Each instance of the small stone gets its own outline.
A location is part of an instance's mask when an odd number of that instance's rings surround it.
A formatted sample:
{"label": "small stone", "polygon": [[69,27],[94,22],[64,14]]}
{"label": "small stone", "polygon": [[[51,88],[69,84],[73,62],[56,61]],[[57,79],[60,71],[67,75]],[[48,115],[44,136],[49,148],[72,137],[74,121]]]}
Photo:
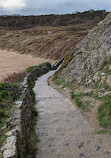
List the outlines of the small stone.
{"label": "small stone", "polygon": [[83,157],[86,156],[82,153],[80,153],[79,157]]}
{"label": "small stone", "polygon": [[106,91],[103,95],[104,96],[108,95],[110,92]]}
{"label": "small stone", "polygon": [[80,142],[78,146],[78,148],[81,148],[83,146],[84,142]]}
{"label": "small stone", "polygon": [[97,145],[96,148],[97,151],[99,151],[101,147]]}
{"label": "small stone", "polygon": [[14,129],[6,133],[6,136],[16,136],[16,129]]}
{"label": "small stone", "polygon": [[56,131],[62,131],[62,128],[60,127],[56,129],[58,130]]}
{"label": "small stone", "polygon": [[48,136],[48,133],[42,133],[43,136]]}
{"label": "small stone", "polygon": [[101,75],[102,76],[104,76],[106,74],[102,72]]}
{"label": "small stone", "polygon": [[69,147],[69,143],[67,143],[63,145],[66,147]]}

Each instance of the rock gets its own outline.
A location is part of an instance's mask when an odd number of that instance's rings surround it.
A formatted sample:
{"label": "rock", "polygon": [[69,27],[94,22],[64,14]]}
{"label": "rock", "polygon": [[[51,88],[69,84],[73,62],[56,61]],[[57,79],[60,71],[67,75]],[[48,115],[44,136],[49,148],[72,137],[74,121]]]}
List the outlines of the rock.
{"label": "rock", "polygon": [[89,84],[92,82],[92,79],[91,79],[86,83]]}
{"label": "rock", "polygon": [[16,136],[12,136],[7,138],[6,139],[6,144],[0,149],[3,151],[9,148],[13,148],[14,145],[15,147],[16,140]]}
{"label": "rock", "polygon": [[78,148],[81,148],[83,146],[84,142],[80,142],[78,146]]}
{"label": "rock", "polygon": [[66,147],[69,147],[69,143],[67,143],[63,145]]}
{"label": "rock", "polygon": [[86,156],[82,153],[80,153],[79,157],[83,157]]}
{"label": "rock", "polygon": [[16,129],[14,129],[10,131],[5,134],[7,136],[16,136]]}
{"label": "rock", "polygon": [[4,158],[13,158],[14,157],[16,153],[14,149],[9,149],[5,150],[3,154]]}
{"label": "rock", "polygon": [[111,93],[108,91],[107,91],[102,95],[105,96],[109,94]]}
{"label": "rock", "polygon": [[64,130],[60,127],[56,129],[58,130],[56,131],[60,131]]}
{"label": "rock", "polygon": [[6,139],[6,143],[1,149],[3,153],[4,158],[10,158],[14,156],[15,156],[16,152],[16,136],[12,136],[7,138]]}
{"label": "rock", "polygon": [[102,71],[101,76],[105,76],[105,72],[104,74]]}
{"label": "rock", "polygon": [[[68,81],[71,79],[78,82],[78,80],[82,81],[84,84],[85,79],[89,77],[87,76],[91,76],[90,80],[91,79],[95,81],[97,81],[101,78],[99,77],[105,76],[104,70],[104,66],[108,66],[110,68],[107,70],[111,69],[111,64],[110,66],[108,65],[111,58],[111,25],[108,24],[111,23],[111,12],[102,22],[91,31],[89,33],[86,38],[81,41],[76,47],[74,50],[73,59],[68,63],[67,67],[62,70],[59,76],[60,78],[66,80],[64,81]],[[111,79],[109,80],[111,81]],[[111,82],[109,83],[111,84]]]}
{"label": "rock", "polygon": [[97,145],[96,148],[97,151],[99,151],[101,147]]}

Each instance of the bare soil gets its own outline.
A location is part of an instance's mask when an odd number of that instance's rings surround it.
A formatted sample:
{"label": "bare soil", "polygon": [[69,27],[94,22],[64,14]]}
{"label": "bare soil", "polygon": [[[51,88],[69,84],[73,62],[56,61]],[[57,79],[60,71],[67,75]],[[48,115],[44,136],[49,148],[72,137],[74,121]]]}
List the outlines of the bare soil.
{"label": "bare soil", "polygon": [[14,72],[17,73],[25,70],[28,66],[37,65],[41,64],[41,63],[49,61],[49,62],[53,62],[49,59],[46,59],[42,58],[32,57],[31,55],[19,54],[15,52],[11,52],[4,50],[0,50],[0,81],[1,81],[9,75],[13,74]]}

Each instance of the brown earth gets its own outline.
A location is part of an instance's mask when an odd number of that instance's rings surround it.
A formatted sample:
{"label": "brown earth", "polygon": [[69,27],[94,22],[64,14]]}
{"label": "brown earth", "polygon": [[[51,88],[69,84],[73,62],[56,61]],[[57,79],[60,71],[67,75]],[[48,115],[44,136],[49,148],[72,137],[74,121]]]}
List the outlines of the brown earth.
{"label": "brown earth", "polygon": [[13,74],[14,72],[17,73],[25,70],[28,66],[37,65],[41,64],[41,63],[49,61],[49,62],[53,62],[52,61],[47,59],[41,58],[35,58],[30,55],[20,54],[19,54],[15,52],[9,52],[4,50],[0,50],[0,81],[7,77],[9,75]]}
{"label": "brown earth", "polygon": [[72,52],[77,44],[89,33],[87,32],[93,28],[93,24],[83,23],[84,24],[68,25],[70,26],[54,27],[43,26],[41,27],[37,26],[30,29],[18,30],[11,30],[5,29],[1,27],[0,30],[0,48],[3,49],[11,50],[16,51],[22,54],[31,54],[34,56],[39,57],[43,57],[53,59],[60,59],[64,56]]}

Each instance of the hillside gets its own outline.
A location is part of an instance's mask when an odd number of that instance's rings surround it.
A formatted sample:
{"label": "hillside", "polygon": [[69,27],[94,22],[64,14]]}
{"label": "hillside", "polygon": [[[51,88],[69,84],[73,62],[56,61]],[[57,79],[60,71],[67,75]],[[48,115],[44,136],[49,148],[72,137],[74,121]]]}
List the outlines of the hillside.
{"label": "hillside", "polygon": [[[98,132],[103,133],[110,132],[111,126],[111,13],[102,21],[91,31],[89,33],[86,38],[81,41],[76,47],[73,52],[72,56],[70,57],[70,61],[66,67],[63,65],[64,66],[63,70],[59,73],[59,78],[57,78],[57,73],[55,76],[55,83],[63,85],[63,89],[65,87],[70,87],[70,90],[67,91],[71,93],[71,98],[75,100],[76,103],[88,120],[92,126],[96,126],[96,129],[100,129],[99,125],[100,125],[105,128]],[[99,117],[99,121],[98,123],[98,119]]]}
{"label": "hillside", "polygon": [[[89,33],[85,39],[75,48],[73,57],[72,61],[68,64],[67,68],[62,71],[61,76],[65,77],[66,80],[71,82],[71,81],[75,80],[79,83],[83,81],[84,83],[84,81],[88,82],[90,79],[90,82],[94,82],[97,78],[94,77],[98,76],[98,79],[101,79],[101,82],[106,82],[106,84],[110,85],[109,79],[110,81],[110,76],[111,68],[110,70],[111,58],[111,41],[110,43],[111,35],[111,12],[105,19],[99,23],[97,27],[96,27],[91,31]],[[105,73],[103,76],[105,77],[101,78],[101,73]]]}
{"label": "hillside", "polygon": [[[71,53],[75,47],[88,33],[98,22],[105,18],[105,16],[109,13],[104,11],[95,11],[92,10],[81,13],[78,12],[74,14],[58,15],[51,15],[22,17],[20,16],[1,16],[0,19],[0,48],[10,50],[16,51],[23,54],[31,54],[38,57],[43,57],[53,59],[60,59],[64,56]],[[9,24],[13,26],[14,27],[9,27],[8,23]],[[19,24],[16,26],[17,22]],[[27,26],[30,25],[30,27]]]}
{"label": "hillside", "polygon": [[98,10],[96,11],[92,10],[88,10],[90,11],[80,12],[76,12],[71,14],[57,15],[51,14],[53,15],[49,15],[29,16],[12,15],[8,16],[0,16],[0,26],[12,29],[23,29],[30,28],[34,26],[63,26],[74,25],[80,23],[85,23],[87,22],[91,24],[95,25],[100,21],[105,18],[108,13],[107,11],[103,10]]}
{"label": "hillside", "polygon": [[16,51],[23,54],[31,54],[38,57],[42,57],[54,59],[60,59],[65,55],[69,53],[73,50],[75,45],[86,36],[89,30],[92,29],[93,26],[86,24],[78,24],[74,26],[60,27],[35,27],[31,29],[14,31],[8,31],[4,32],[0,38],[0,48],[5,49]]}

